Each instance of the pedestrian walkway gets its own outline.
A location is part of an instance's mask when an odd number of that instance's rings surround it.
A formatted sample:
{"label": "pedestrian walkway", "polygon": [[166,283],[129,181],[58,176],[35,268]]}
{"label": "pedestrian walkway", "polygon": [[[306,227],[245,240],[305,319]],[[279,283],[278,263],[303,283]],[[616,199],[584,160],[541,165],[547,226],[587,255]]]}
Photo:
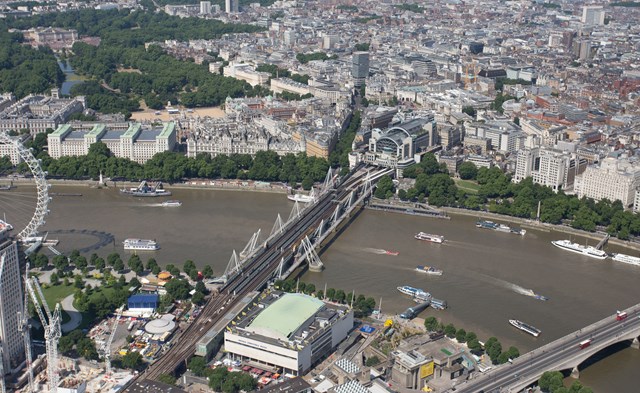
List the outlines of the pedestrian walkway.
{"label": "pedestrian walkway", "polygon": [[69,332],[77,328],[81,324],[82,320],[82,315],[73,305],[74,296],[72,294],[63,299],[61,303],[62,309],[70,316],[70,320],[61,326],[62,332],[64,333]]}

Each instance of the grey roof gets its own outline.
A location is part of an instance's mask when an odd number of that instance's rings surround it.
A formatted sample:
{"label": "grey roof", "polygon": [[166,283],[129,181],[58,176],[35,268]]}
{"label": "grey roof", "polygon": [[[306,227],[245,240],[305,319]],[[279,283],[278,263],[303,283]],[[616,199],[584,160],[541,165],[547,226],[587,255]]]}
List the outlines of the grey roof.
{"label": "grey roof", "polygon": [[74,130],[75,131],[71,131],[65,138],[65,140],[72,139],[78,139],[83,140],[85,135],[87,134],[85,133],[87,132]]}
{"label": "grey roof", "polygon": [[151,130],[142,130],[139,135],[137,139],[137,141],[155,141],[157,136],[162,132],[161,128],[160,130],[153,129]]}
{"label": "grey roof", "polygon": [[175,386],[170,385],[163,383],[147,379],[134,383],[127,388],[127,391],[133,393],[149,393],[153,392],[178,393],[186,393],[186,391]]}
{"label": "grey roof", "polygon": [[119,140],[120,138],[126,131],[114,130],[108,130],[104,135],[101,140]]}

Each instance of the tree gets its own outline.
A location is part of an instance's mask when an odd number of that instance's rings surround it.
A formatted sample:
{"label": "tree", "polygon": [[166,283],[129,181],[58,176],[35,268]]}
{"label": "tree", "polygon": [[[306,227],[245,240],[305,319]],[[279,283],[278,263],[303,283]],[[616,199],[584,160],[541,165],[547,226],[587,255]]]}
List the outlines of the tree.
{"label": "tree", "polygon": [[210,265],[206,265],[204,268],[202,273],[205,278],[212,278],[214,274],[213,271],[212,267]]}
{"label": "tree", "polygon": [[105,268],[106,264],[105,263],[105,259],[98,257],[94,263],[95,268],[101,271]]}
{"label": "tree", "polygon": [[369,367],[373,367],[379,364],[380,362],[379,358],[378,357],[374,355],[374,356],[369,357],[366,359],[365,366]]}
{"label": "tree", "polygon": [[118,272],[123,270],[124,268],[124,263],[120,257],[118,256],[115,260],[112,265],[115,271]]}
{"label": "tree", "polygon": [[328,288],[326,292],[326,297],[331,300],[335,300],[336,292],[334,288]]}
{"label": "tree", "polygon": [[51,285],[59,285],[60,282],[58,274],[54,273],[52,273],[50,277],[50,281]]}
{"label": "tree", "polygon": [[543,391],[547,392],[551,392],[558,388],[558,387],[563,386],[563,376],[561,372],[555,371],[545,371],[542,375],[538,381],[538,385]]}
{"label": "tree", "polygon": [[439,324],[438,319],[432,316],[428,316],[430,317],[425,318],[424,324],[426,329],[429,331],[436,331],[438,328]]}
{"label": "tree", "polygon": [[456,340],[461,343],[467,342],[466,341],[466,332],[464,329],[460,328],[461,329],[458,329],[455,335]]}
{"label": "tree", "polygon": [[53,264],[55,268],[61,271],[64,271],[69,265],[69,261],[67,257],[63,255],[56,255],[53,259]]}
{"label": "tree", "polygon": [[191,299],[192,303],[198,305],[202,305],[205,301],[205,295],[200,292],[195,292]]}
{"label": "tree", "polygon": [[158,267],[158,264],[154,257],[149,257],[146,264],[146,270],[152,271],[153,273],[154,268]]}
{"label": "tree", "polygon": [[81,289],[84,288],[84,281],[82,280],[82,276],[78,275],[76,275],[74,281],[74,287]]}
{"label": "tree", "polygon": [[134,370],[139,370],[142,364],[142,355],[138,352],[129,352],[121,358],[122,367]]}
{"label": "tree", "polygon": [[312,178],[310,176],[306,176],[303,180],[301,184],[303,189],[308,191],[309,190],[312,188],[314,183]]}
{"label": "tree", "polygon": [[137,254],[134,254],[129,258],[128,263],[128,267],[138,275],[145,269],[141,260]]}
{"label": "tree", "polygon": [[188,367],[191,372],[197,376],[201,377],[205,376],[205,372],[207,369],[207,364],[206,360],[202,357],[198,356],[193,356],[190,360],[188,364]]}
{"label": "tree", "polygon": [[444,333],[445,333],[447,337],[451,338],[455,337],[456,333],[456,329],[454,325],[452,324],[448,324],[444,329]]}
{"label": "tree", "polygon": [[475,108],[471,106],[466,106],[462,108],[462,112],[474,118],[475,119],[477,112]]}
{"label": "tree", "polygon": [[76,259],[75,257],[74,263],[76,267],[77,268],[81,270],[85,269],[88,265],[88,262],[85,256],[79,255]]}
{"label": "tree", "polygon": [[385,199],[389,197],[388,194],[389,192],[393,193],[394,186],[391,177],[386,175],[380,178],[376,186],[376,190],[374,194],[375,197],[381,199]]}
{"label": "tree", "polygon": [[196,284],[195,289],[196,291],[201,293],[203,294],[207,294],[208,292],[205,285],[202,281],[198,281]]}
{"label": "tree", "polygon": [[[175,385],[176,381],[176,377],[173,376],[169,374],[160,374],[158,377],[158,381],[170,385]],[[199,357],[194,357],[194,358],[198,358],[203,359]]]}
{"label": "tree", "polygon": [[187,281],[183,279],[175,278],[166,283],[164,287],[169,295],[171,295],[173,299],[182,300],[189,298],[189,292],[191,291],[191,287]]}
{"label": "tree", "polygon": [[458,171],[459,175],[461,179],[465,180],[476,179],[478,169],[473,162],[465,161],[459,166]]}

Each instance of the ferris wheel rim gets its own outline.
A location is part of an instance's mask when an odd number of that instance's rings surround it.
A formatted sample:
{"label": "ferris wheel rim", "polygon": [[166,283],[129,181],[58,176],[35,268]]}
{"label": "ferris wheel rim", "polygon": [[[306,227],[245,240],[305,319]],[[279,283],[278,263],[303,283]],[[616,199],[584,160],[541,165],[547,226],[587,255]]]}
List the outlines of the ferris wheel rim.
{"label": "ferris wheel rim", "polygon": [[48,193],[49,185],[46,180],[46,172],[42,170],[39,160],[34,157],[30,149],[25,148],[19,140],[11,137],[4,131],[0,131],[0,143],[8,144],[12,144],[15,148],[22,161],[26,163],[30,170],[36,185],[37,199],[34,213],[30,220],[24,228],[20,230],[16,237],[22,241],[30,237],[34,237],[38,232],[38,228],[45,223],[44,217],[49,213],[48,204],[50,200]]}

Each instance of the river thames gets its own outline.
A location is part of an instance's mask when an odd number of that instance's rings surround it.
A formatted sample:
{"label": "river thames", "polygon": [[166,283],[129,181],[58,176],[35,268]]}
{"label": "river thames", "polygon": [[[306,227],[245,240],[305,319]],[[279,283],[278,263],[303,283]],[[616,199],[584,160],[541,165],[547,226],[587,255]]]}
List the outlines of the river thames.
{"label": "river thames", "polygon": [[[482,340],[494,335],[505,345],[515,345],[524,352],[547,343],[625,308],[640,302],[640,268],[615,262],[591,259],[555,248],[550,244],[551,240],[569,238],[566,234],[528,230],[526,236],[476,229],[473,217],[453,216],[451,221],[382,212],[364,211],[321,256],[326,268],[322,273],[305,272],[301,280],[314,283],[317,288],[330,287],[382,299],[383,312],[395,314],[414,304],[396,290],[396,286],[409,285],[423,289],[448,302],[450,308],[445,311],[428,310],[419,316],[435,315],[445,322],[476,332]],[[116,189],[98,189],[70,186],[54,186],[51,191],[61,193],[81,193],[83,196],[55,196],[50,206],[51,212],[43,229],[61,241],[58,248],[64,252],[100,244],[100,236],[90,231],[97,231],[112,235],[115,241],[91,251],[103,255],[116,251],[128,259],[121,242],[128,237],[156,239],[161,247],[160,251],[140,254],[144,262],[151,255],[163,266],[170,262],[180,266],[187,260],[193,260],[197,266],[211,265],[216,275],[222,274],[234,249],[240,252],[253,233],[260,228],[265,239],[278,213],[286,220],[292,205],[283,194],[174,188],[172,199],[182,200],[183,206],[171,208],[158,206],[165,198],[135,198],[120,195]],[[640,350],[625,348],[581,370],[581,381],[598,392],[635,392],[640,384]],[[519,319],[535,326],[544,332],[536,339],[511,327],[507,319]],[[419,231],[443,235],[447,241],[440,245],[417,241],[412,236]],[[442,277],[432,277],[414,271],[417,264],[433,266],[445,271]],[[543,302],[526,295],[529,289],[548,297],[549,301]],[[379,254],[381,249],[399,252],[397,256]],[[586,239],[573,237],[575,241],[584,243]],[[611,246],[608,251],[618,251]]]}

